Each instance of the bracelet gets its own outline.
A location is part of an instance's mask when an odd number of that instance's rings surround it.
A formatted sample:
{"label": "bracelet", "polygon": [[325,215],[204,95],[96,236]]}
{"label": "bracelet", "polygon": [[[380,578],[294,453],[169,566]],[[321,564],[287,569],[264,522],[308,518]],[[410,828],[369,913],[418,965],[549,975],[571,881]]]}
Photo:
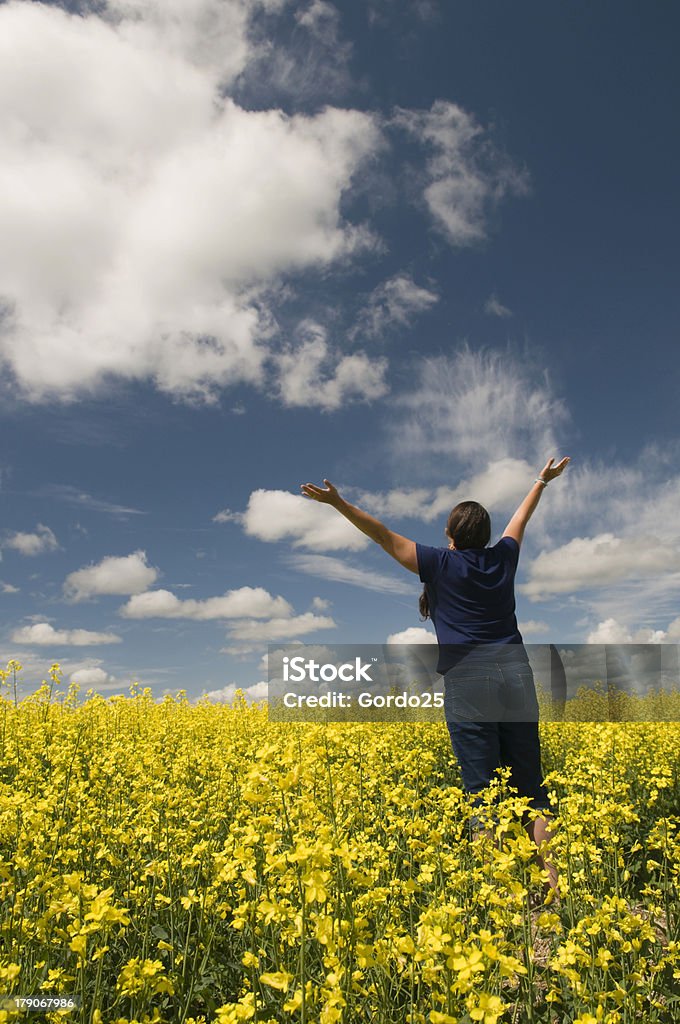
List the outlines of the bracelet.
{"label": "bracelet", "polygon": [[533,482],[537,483],[541,483],[545,488],[548,484],[548,481],[547,481],[540,477],[537,477],[535,481]]}

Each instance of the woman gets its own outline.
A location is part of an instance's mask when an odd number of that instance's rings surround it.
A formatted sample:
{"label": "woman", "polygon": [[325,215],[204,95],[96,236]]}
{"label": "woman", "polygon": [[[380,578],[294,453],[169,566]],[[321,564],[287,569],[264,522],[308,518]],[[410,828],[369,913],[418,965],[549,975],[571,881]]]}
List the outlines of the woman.
{"label": "woman", "polygon": [[[541,772],[537,706],[533,678],[515,616],[514,579],[524,531],[548,483],[561,474],[570,460],[564,457],[556,466],[550,458],[506,527],[499,542],[489,549],[490,523],[488,512],[476,502],[461,502],[452,510],[447,525],[448,550],[419,544],[388,529],[384,524],[344,500],[330,482],[324,479],[325,489],[309,483],[300,486],[304,496],[331,505],[404,567],[419,576],[425,586],[420,601],[421,615],[432,618],[439,645],[438,672],[445,676],[445,703],[447,724],[467,792],[477,794],[489,785],[498,766],[511,767],[510,785],[516,787],[520,796],[529,796],[531,807],[545,812],[549,803]],[[524,824],[537,847],[550,838],[546,816]],[[557,892],[557,872],[553,864],[538,858],[548,872],[550,887]],[[479,830],[479,818],[473,823]]]}

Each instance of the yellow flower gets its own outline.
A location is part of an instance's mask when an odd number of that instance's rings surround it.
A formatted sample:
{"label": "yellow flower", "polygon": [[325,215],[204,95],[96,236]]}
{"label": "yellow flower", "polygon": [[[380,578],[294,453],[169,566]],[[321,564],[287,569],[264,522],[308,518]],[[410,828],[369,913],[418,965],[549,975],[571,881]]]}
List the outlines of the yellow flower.
{"label": "yellow flower", "polygon": [[504,1011],[505,1005],[499,997],[483,993],[478,997],[476,1007],[469,1010],[469,1014],[472,1020],[476,1021],[480,1021],[484,1024],[495,1024]]}
{"label": "yellow flower", "polygon": [[405,935],[398,939],[396,942],[397,949],[402,953],[411,954],[415,953],[416,949],[414,942],[410,935]]}
{"label": "yellow flower", "polygon": [[87,937],[86,935],[81,933],[74,937],[69,944],[69,948],[73,951],[77,953],[83,958],[85,958]]}
{"label": "yellow flower", "polygon": [[244,1021],[250,1020],[255,1016],[254,993],[248,993],[236,1002],[232,1002],[225,1004],[217,1009],[216,1013],[215,1024],[239,1024]]}
{"label": "yellow flower", "polygon": [[316,869],[306,873],[302,877],[302,882],[305,887],[306,902],[314,902],[325,903],[328,897],[327,886],[330,873]]}
{"label": "yellow flower", "polygon": [[606,971],[609,967],[610,963],[613,959],[613,955],[610,950],[603,947],[600,947],[595,958],[595,963]]}
{"label": "yellow flower", "polygon": [[458,973],[458,982],[463,983],[469,980],[474,972],[484,971],[483,956],[482,951],[477,948],[473,948],[471,952],[465,956],[457,956],[449,957],[446,964]]}
{"label": "yellow flower", "polygon": [[294,976],[287,972],[281,971],[279,972],[265,973],[259,976],[259,981],[270,987],[284,991],[287,991]]}

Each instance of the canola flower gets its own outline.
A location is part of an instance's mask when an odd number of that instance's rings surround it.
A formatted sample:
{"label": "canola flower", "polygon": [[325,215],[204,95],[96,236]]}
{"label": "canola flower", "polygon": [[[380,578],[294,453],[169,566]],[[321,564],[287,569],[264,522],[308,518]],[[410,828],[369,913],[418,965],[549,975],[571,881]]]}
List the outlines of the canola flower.
{"label": "canola flower", "polygon": [[[235,1024],[242,1021],[305,1024],[535,1024],[623,1024],[676,1021],[680,1005],[680,772],[677,755],[680,728],[675,722],[546,722],[541,725],[544,766],[558,824],[550,853],[560,872],[560,900],[542,898],[545,880],[520,820],[527,802],[511,793],[503,772],[485,796],[494,839],[472,844],[466,827],[470,810],[444,723],[332,724],[270,723],[264,702],[250,707],[239,695],[231,704],[189,703],[184,692],[155,703],[149,688],[107,700],[91,691],[79,702],[77,685],[62,692],[59,665],[33,696],[16,700],[17,663],[10,663],[0,679],[0,836],[0,995],[77,995],[80,1004],[67,1015],[49,1011],[42,1019],[104,1024]],[[0,1023],[25,1016],[0,1000]]]}

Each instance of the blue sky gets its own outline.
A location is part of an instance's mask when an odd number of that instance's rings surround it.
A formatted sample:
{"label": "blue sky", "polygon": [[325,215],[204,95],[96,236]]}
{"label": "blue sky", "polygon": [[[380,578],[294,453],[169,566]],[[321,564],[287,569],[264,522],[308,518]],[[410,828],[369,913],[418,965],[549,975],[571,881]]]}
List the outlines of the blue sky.
{"label": "blue sky", "polygon": [[1,660],[19,659],[28,693],[58,660],[68,681],[106,693],[125,692],[133,678],[163,693],[264,696],[268,642],[365,643],[426,639],[417,610],[420,583],[328,509],[299,497],[300,483],[330,478],[347,497],[416,541],[441,544],[447,511],[469,496],[489,506],[495,538],[548,456],[571,455],[570,468],[546,493],[526,535],[517,582],[518,620],[528,642],[680,641],[680,559],[677,323],[678,136],[677,8],[662,3],[331,3],[326,0],[128,0],[58,5],[13,1],[0,4],[0,109],[4,154],[0,170],[2,423],[0,560]]}

